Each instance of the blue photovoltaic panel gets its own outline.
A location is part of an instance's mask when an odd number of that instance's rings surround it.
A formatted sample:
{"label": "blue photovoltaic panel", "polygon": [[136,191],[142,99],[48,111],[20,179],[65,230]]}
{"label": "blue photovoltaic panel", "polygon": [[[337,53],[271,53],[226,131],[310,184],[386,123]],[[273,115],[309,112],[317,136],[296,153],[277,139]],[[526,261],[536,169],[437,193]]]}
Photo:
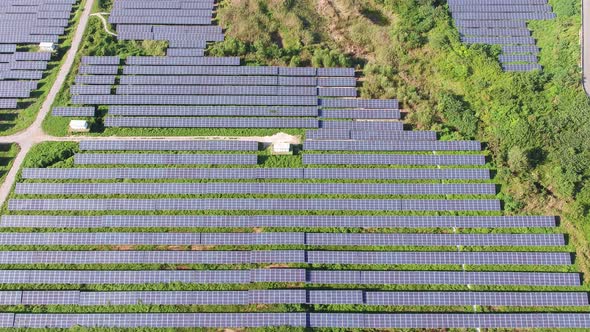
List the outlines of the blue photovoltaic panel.
{"label": "blue photovoltaic panel", "polygon": [[[34,179],[116,179],[226,179],[303,179],[303,169],[273,168],[163,168],[159,169],[155,168],[82,168],[78,169],[58,168],[30,169],[25,168],[22,174],[23,178]],[[489,177],[487,170],[481,170],[486,172],[485,174]]]}
{"label": "blue photovoltaic panel", "polygon": [[340,151],[344,150],[349,151],[457,151],[461,150],[470,151],[481,151],[481,144],[477,141],[400,141],[396,142],[388,141],[326,141],[308,140],[304,142],[303,150],[325,150]]}
{"label": "blue photovoltaic panel", "polygon": [[118,71],[118,66],[114,65],[83,65],[79,67],[79,74],[104,75],[116,75]]}
{"label": "blue photovoltaic panel", "polygon": [[253,66],[139,66],[136,65],[132,66],[124,66],[123,70],[123,74],[128,75],[278,75],[279,68],[275,67]]}
{"label": "blue photovoltaic panel", "polygon": [[317,102],[316,96],[279,96],[275,95],[265,96],[224,96],[218,95],[214,96],[192,95],[102,95],[98,96],[90,95],[77,95],[72,97],[72,104],[119,105],[248,105],[271,106],[277,105],[294,106],[315,106]]}
{"label": "blue photovoltaic panel", "polygon": [[309,313],[309,326],[322,328],[363,328],[368,329],[401,328],[419,329],[478,328],[488,328],[492,329],[503,328],[546,328],[590,327],[590,316],[583,314],[529,313],[505,313],[483,314],[474,313],[464,314],[433,313],[387,314],[344,313]]}
{"label": "blue photovoltaic panel", "polygon": [[375,109],[398,109],[399,105],[397,100],[388,100],[366,99],[320,99],[318,104],[325,108],[352,108]]}
{"label": "blue photovoltaic panel", "polygon": [[76,75],[75,83],[81,85],[79,84],[98,85],[114,85],[115,83],[115,76],[113,75],[78,75],[77,77]]}
{"label": "blue photovoltaic panel", "polygon": [[134,227],[196,227],[215,228],[224,227],[247,228],[270,227],[286,228],[301,227],[313,228],[324,227],[375,228],[504,228],[555,227],[557,223],[554,217],[536,216],[507,216],[497,217],[475,216],[471,217],[459,216],[306,216],[284,215],[225,216],[141,216],[125,215],[115,216],[111,215],[99,216],[57,216],[35,215],[5,215],[1,217],[0,227],[65,228]]}
{"label": "blue photovoltaic panel", "polygon": [[[210,165],[226,165],[230,164],[243,165],[249,164],[256,165],[258,161],[258,156],[241,154],[236,155],[226,154],[217,155],[209,154],[202,154],[198,155],[192,154],[77,154],[75,157],[75,164],[93,164],[97,165],[128,164],[159,165],[197,164]],[[110,191],[105,188],[105,192]]]}
{"label": "blue photovoltaic panel", "polygon": [[94,107],[55,107],[57,108],[53,108],[52,113],[53,116],[61,116],[74,117],[78,116],[85,117],[92,117],[95,115],[95,111]]}
{"label": "blue photovoltaic panel", "polygon": [[313,270],[307,272],[307,282],[311,284],[345,284],[356,285],[361,284],[404,285],[417,285],[421,284],[442,285],[510,285],[543,286],[580,286],[580,275],[577,273],[551,273],[529,272],[457,272],[427,271],[331,271]]}
{"label": "blue photovoltaic panel", "polygon": [[109,95],[111,92],[111,85],[72,85],[70,88],[70,93],[73,95]]}
{"label": "blue photovoltaic panel", "polygon": [[318,108],[313,106],[285,107],[255,107],[233,106],[205,106],[201,107],[179,106],[148,106],[144,107],[132,106],[111,106],[109,109],[109,115],[132,116],[238,116],[245,117],[249,116],[254,117],[260,116],[267,117],[318,117]]}
{"label": "blue photovoltaic panel", "polygon": [[477,305],[492,306],[573,306],[588,305],[588,298],[587,294],[576,292],[365,292],[366,304],[373,305],[421,305],[436,306],[440,305],[445,306]]}
{"label": "blue photovoltaic panel", "polygon": [[117,56],[84,56],[81,61],[82,65],[119,65],[120,63],[120,58]]}
{"label": "blue photovoltaic panel", "polygon": [[455,25],[458,27],[487,28],[485,27],[494,28],[526,28],[527,26],[525,20],[459,20],[455,19]]}
{"label": "blue photovoltaic panel", "polygon": [[512,28],[459,28],[459,32],[463,35],[474,36],[530,36],[531,34],[529,30],[525,28],[518,29]]}
{"label": "blue photovoltaic panel", "polygon": [[325,118],[344,119],[400,119],[400,114],[399,110],[321,110],[321,117]]}
{"label": "blue photovoltaic panel", "polygon": [[183,85],[179,86],[159,85],[123,85],[116,88],[116,93],[120,95],[250,95],[273,96],[315,96],[317,91],[315,87],[288,87],[266,86],[257,86],[253,85],[243,86],[213,86],[205,85],[193,86]]}
{"label": "blue photovoltaic panel", "polygon": [[504,71],[523,72],[525,71],[540,70],[542,69],[541,65],[537,64],[502,64],[502,67]]}
{"label": "blue photovoltaic panel", "polygon": [[171,57],[131,56],[126,59],[126,65],[136,65],[171,66],[220,66],[229,65],[236,66],[240,65],[240,57]]}
{"label": "blue photovoltaic panel", "polygon": [[322,120],[320,123],[320,128],[324,129],[355,130],[359,130],[363,131],[372,130],[403,130],[404,126],[402,122],[396,121],[334,121],[330,121]]}
{"label": "blue photovoltaic panel", "polygon": [[304,179],[377,179],[381,180],[406,179],[444,179],[448,180],[453,179],[489,179],[490,175],[489,170],[485,169],[416,169],[365,169],[343,168],[306,168],[304,171]]}
{"label": "blue photovoltaic panel", "polygon": [[119,85],[274,85],[278,85],[278,80],[277,76],[216,76],[212,75],[192,76],[183,76],[179,75],[173,76],[166,76],[146,75],[142,76],[124,75],[120,77]]}
{"label": "blue photovoltaic panel", "polygon": [[485,165],[485,157],[482,155],[409,155],[383,154],[379,155],[373,154],[325,154],[303,154],[303,165],[317,164],[350,165]]}
{"label": "blue photovoltaic panel", "polygon": [[307,210],[330,211],[340,210],[355,211],[500,211],[500,204],[498,200],[405,200],[383,199],[376,200],[364,199],[230,199],[79,199],[10,199],[9,204],[9,211],[165,211],[188,210],[224,210],[228,211],[239,210],[260,210],[264,211],[297,210]]}
{"label": "blue photovoltaic panel", "polygon": [[318,128],[318,120],[314,119],[298,118],[263,118],[241,117],[216,118],[194,117],[189,118],[143,117],[107,117],[105,120],[105,127],[125,127],[134,128],[132,127],[161,128]]}
{"label": "blue photovoltaic panel", "polygon": [[433,141],[437,140],[437,136],[436,132],[432,131],[390,131],[386,132],[380,131],[356,131],[352,130],[354,131],[350,131],[350,138],[357,140],[401,140],[399,139],[418,140]]}
{"label": "blue photovoltaic panel", "polygon": [[204,56],[204,49],[198,48],[170,48],[166,51],[167,56],[170,57],[199,57]]}
{"label": "blue photovoltaic panel", "polygon": [[119,151],[132,150],[157,151],[173,150],[190,151],[258,151],[258,142],[254,141],[206,140],[97,140],[92,141],[81,141],[79,145],[80,150],[96,151],[101,150],[110,151],[115,150]]}
{"label": "blue photovoltaic panel", "polygon": [[537,61],[537,56],[535,55],[500,55],[499,57],[499,61],[503,63],[516,62],[529,62],[536,63]]}
{"label": "blue photovoltaic panel", "polygon": [[529,12],[551,12],[551,7],[546,4],[528,4],[524,5],[516,4],[508,5],[508,4],[499,6],[490,4],[475,4],[473,3],[469,5],[455,4],[451,4],[449,7],[452,12],[485,12],[489,13],[500,12],[510,13]]}
{"label": "blue photovoltaic panel", "polygon": [[539,52],[539,48],[537,46],[531,45],[523,45],[519,46],[503,46],[501,51],[505,54],[516,53],[531,53],[536,54]]}
{"label": "blue photovoltaic panel", "polygon": [[[354,184],[332,183],[317,184],[303,183],[220,183],[68,183],[16,183],[16,194],[62,194],[66,195],[79,194],[89,195],[110,194],[271,194],[275,195],[284,194],[294,194],[305,195],[309,194],[338,195],[342,194],[351,195],[496,195],[496,189],[495,184]],[[91,155],[77,154],[75,160],[75,164],[200,164],[256,164],[257,155],[161,155],[165,158],[159,158],[154,155],[95,154]]]}
{"label": "blue photovoltaic panel", "polygon": [[535,43],[534,39],[531,37],[462,37],[461,39],[464,43],[471,44],[481,44],[504,45],[515,45],[522,44],[526,45],[531,44],[531,45]]}

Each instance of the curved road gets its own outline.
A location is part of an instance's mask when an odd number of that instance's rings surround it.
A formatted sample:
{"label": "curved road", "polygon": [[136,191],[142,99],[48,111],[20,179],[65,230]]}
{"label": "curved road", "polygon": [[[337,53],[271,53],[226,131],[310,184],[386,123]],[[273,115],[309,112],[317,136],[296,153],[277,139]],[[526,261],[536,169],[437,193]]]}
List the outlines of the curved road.
{"label": "curved road", "polygon": [[582,30],[581,34],[582,52],[582,82],[584,89],[589,96],[590,94],[590,0],[582,0]]}

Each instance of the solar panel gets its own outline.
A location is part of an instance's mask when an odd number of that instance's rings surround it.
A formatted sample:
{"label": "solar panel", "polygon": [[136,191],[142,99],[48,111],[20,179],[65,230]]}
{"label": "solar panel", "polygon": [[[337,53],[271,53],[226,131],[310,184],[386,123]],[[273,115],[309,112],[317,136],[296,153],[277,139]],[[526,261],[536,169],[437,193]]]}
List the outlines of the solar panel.
{"label": "solar panel", "polygon": [[497,217],[475,216],[471,217],[457,216],[318,216],[270,215],[232,216],[144,216],[122,215],[87,216],[57,216],[35,215],[5,215],[1,217],[0,227],[55,228],[146,227],[193,227],[216,228],[224,227],[233,228],[257,228],[261,227],[292,228],[311,228],[334,227],[365,228],[521,228],[556,227],[555,217],[533,216],[507,216]]}
{"label": "solar panel", "polygon": [[210,96],[196,95],[102,95],[98,96],[90,95],[77,95],[72,97],[72,103],[79,105],[85,104],[92,105],[234,105],[273,106],[277,105],[294,106],[314,106],[316,103],[316,97],[310,96],[278,96],[274,95],[266,96],[257,96],[244,95],[238,96],[234,95],[228,96],[218,96],[214,95]]}
{"label": "solar panel", "polygon": [[116,75],[118,72],[118,66],[114,65],[83,65],[79,67],[79,74],[104,75]]}
{"label": "solar panel", "polygon": [[141,56],[131,56],[126,59],[126,65],[139,65],[146,66],[144,65],[163,66],[236,66],[240,65],[240,57],[163,57]]}
{"label": "solar panel", "polygon": [[326,165],[330,164],[335,165],[443,165],[447,166],[452,165],[485,165],[485,157],[482,155],[422,155],[388,154],[306,154],[303,154],[303,165],[310,165],[316,164],[321,165]]}
{"label": "solar panel", "polygon": [[209,168],[164,168],[160,169],[152,168],[83,168],[79,169],[55,168],[47,168],[43,169],[24,169],[22,174],[23,178],[52,179],[125,179],[123,178],[133,179],[197,179],[303,179],[303,169],[274,168],[245,168],[241,169],[237,168],[227,169],[219,168],[215,169]]}
{"label": "solar panel", "polygon": [[[514,252],[417,252],[351,251],[306,251],[307,256],[305,261],[310,264],[334,264],[373,265],[398,265],[402,264],[425,265],[460,265],[464,264],[473,265],[544,265],[550,266],[555,265],[571,265],[572,262],[570,253],[538,253]],[[427,240],[423,245],[432,245]],[[345,245],[353,245],[351,242]],[[380,245],[379,241],[376,245]]]}
{"label": "solar panel", "polygon": [[310,106],[288,107],[257,107],[223,106],[194,107],[186,106],[148,106],[144,107],[132,106],[111,106],[109,109],[109,115],[134,116],[240,116],[245,117],[249,116],[254,117],[260,116],[267,117],[315,117],[319,114],[317,107]]}
{"label": "solar panel", "polygon": [[200,57],[204,56],[204,49],[198,48],[171,48],[167,50],[167,56],[170,57]]}
{"label": "solar panel", "polygon": [[502,67],[504,71],[521,72],[527,71],[540,70],[542,69],[541,65],[537,64],[503,64]]}
{"label": "solar panel", "polygon": [[237,210],[252,211],[257,210],[268,211],[293,210],[328,211],[500,211],[500,202],[496,200],[408,200],[381,199],[377,200],[363,199],[213,199],[11,199],[8,206],[10,211],[162,211],[191,210],[224,210],[229,211]]}
{"label": "solar panel", "polygon": [[252,85],[244,86],[217,86],[203,85],[195,86],[183,85],[179,86],[159,85],[124,85],[117,87],[116,93],[120,95],[237,95],[286,96],[316,96],[316,87],[291,87],[261,86]]}
{"label": "solar panel", "polygon": [[117,56],[83,56],[81,62],[82,65],[119,65],[120,63],[120,58]]}
{"label": "solar panel", "polygon": [[503,63],[516,62],[531,62],[536,63],[537,61],[537,56],[533,55],[500,55],[499,57],[499,61]]}
{"label": "solar panel", "polygon": [[364,328],[370,329],[389,328],[411,328],[415,329],[422,328],[436,329],[443,328],[541,328],[576,327],[590,327],[590,318],[584,314],[559,314],[551,313],[547,314],[537,313],[505,313],[483,314],[476,313],[460,314],[440,314],[436,313],[408,314],[375,314],[353,313],[309,313],[309,325],[313,327]]}
{"label": "solar panel", "polygon": [[289,269],[266,269],[262,270],[170,270],[148,271],[103,271],[81,270],[0,270],[0,284],[128,284],[147,284],[170,283],[176,282],[181,283],[206,284],[247,284],[253,282],[305,282],[305,270]]}
{"label": "solar panel", "polygon": [[576,273],[498,272],[453,272],[431,271],[331,271],[313,270],[307,272],[307,282],[311,284],[347,284],[354,285],[365,284],[402,285],[406,284],[411,285],[488,285],[513,285],[536,286],[580,286],[580,275]]}
{"label": "solar panel", "polygon": [[75,79],[75,83],[77,84],[100,85],[114,85],[115,83],[115,76],[113,75],[78,75]]}
{"label": "solar panel", "polygon": [[477,141],[392,141],[320,141],[308,140],[304,142],[303,150],[328,150],[337,151],[341,150],[356,151],[457,151],[461,150],[470,151],[481,151],[481,144]]}
{"label": "solar panel", "polygon": [[320,105],[325,108],[352,108],[375,109],[398,109],[399,105],[397,100],[356,99],[320,99]]}
{"label": "solar panel", "polygon": [[52,113],[53,116],[58,116],[75,117],[79,116],[84,117],[91,117],[95,116],[95,111],[94,107],[55,107],[57,108],[53,108]]}
{"label": "solar panel", "polygon": [[[75,164],[87,164],[102,165],[125,164],[162,165],[196,164],[211,165],[226,165],[230,164],[243,165],[251,164],[256,165],[258,161],[258,155],[240,155],[223,154],[219,155],[207,154],[110,154],[99,154],[79,154],[75,155]],[[101,191],[107,193],[112,189],[117,192],[116,186],[100,188],[103,186],[99,185],[92,188],[88,187],[89,193],[95,190]],[[78,185],[82,185],[75,190],[72,186],[73,193],[78,192],[79,193],[85,191],[83,183]],[[152,194],[159,190],[156,185],[153,189]],[[66,186],[62,188],[67,190],[67,184],[62,184]]]}
{"label": "solar panel", "polygon": [[[142,194],[259,194],[340,195],[496,195],[496,189],[495,184],[363,184],[329,183],[318,184],[302,183],[231,183],[217,182],[215,183],[16,183],[15,193],[19,194],[28,194],[93,195]],[[186,155],[114,154],[77,154],[75,160],[76,164],[212,164],[257,164],[257,155]]]}
{"label": "solar panel", "polygon": [[277,76],[256,76],[252,75],[248,76],[218,76],[212,75],[190,76],[180,76],[182,75],[170,76],[142,75],[135,76],[131,75],[124,75],[120,77],[120,85],[176,85],[180,86],[187,85],[278,85]]}
{"label": "solar panel", "polygon": [[[298,118],[269,118],[236,117],[220,118],[192,117],[180,117],[176,118],[168,117],[107,117],[105,120],[105,127],[121,127],[134,128],[138,127],[149,128],[318,128],[318,121],[314,119]],[[82,97],[87,97],[90,95],[83,95]]]}
{"label": "solar panel", "polygon": [[332,129],[345,130],[359,130],[363,131],[372,130],[403,130],[403,123],[396,121],[328,121],[324,120],[320,122],[320,127],[323,129],[334,130]]}
{"label": "solar panel", "polygon": [[164,151],[168,150],[179,151],[258,151],[258,142],[254,141],[209,140],[98,140],[84,141],[84,140],[79,143],[80,150],[95,151],[101,150],[110,151],[125,151],[132,150],[155,151]]}
{"label": "solar panel", "polygon": [[586,293],[562,292],[365,292],[366,304],[373,305],[395,305],[458,306],[471,305],[494,306],[576,306],[588,304],[588,297]]}
{"label": "solar panel", "polygon": [[399,110],[334,110],[330,109],[328,110],[321,110],[321,117],[325,118],[340,119],[400,119],[400,114]]}

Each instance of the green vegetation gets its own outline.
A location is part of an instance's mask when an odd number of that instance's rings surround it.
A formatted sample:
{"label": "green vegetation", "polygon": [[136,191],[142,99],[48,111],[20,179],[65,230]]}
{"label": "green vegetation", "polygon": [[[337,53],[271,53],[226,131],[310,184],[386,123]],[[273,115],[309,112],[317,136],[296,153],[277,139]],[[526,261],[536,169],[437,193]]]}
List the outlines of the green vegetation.
{"label": "green vegetation", "polygon": [[0,184],[3,182],[14,161],[14,159],[18,153],[20,149],[19,145],[13,144],[0,144]]}
{"label": "green vegetation", "polygon": [[[69,25],[65,30],[65,35],[60,37],[56,52],[48,63],[47,69],[43,77],[38,84],[38,89],[31,92],[31,98],[21,99],[18,104],[18,109],[14,110],[0,110],[0,136],[7,136],[23,130],[32,124],[56,78],[59,71],[65,60],[65,55],[70,48],[74,33],[77,27],[85,0],[82,0],[73,6],[74,13]],[[19,46],[17,51],[37,51],[35,46]]]}

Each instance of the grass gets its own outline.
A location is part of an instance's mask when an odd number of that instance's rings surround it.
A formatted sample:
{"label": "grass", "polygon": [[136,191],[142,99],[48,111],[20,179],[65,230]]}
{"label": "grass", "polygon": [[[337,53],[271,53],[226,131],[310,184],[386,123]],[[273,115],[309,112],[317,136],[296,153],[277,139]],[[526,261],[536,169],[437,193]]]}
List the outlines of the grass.
{"label": "grass", "polygon": [[[48,69],[45,73],[43,78],[39,81],[38,89],[32,92],[31,98],[20,100],[18,104],[18,110],[0,110],[0,135],[7,136],[23,130],[30,126],[33,122],[43,103],[49,91],[53,85],[57,77],[59,71],[65,60],[65,55],[70,48],[74,34],[79,22],[85,0],[83,0],[74,5],[74,14],[66,31],[64,36],[60,37],[56,53],[48,64]],[[16,51],[27,51],[26,47],[21,47]]]}

